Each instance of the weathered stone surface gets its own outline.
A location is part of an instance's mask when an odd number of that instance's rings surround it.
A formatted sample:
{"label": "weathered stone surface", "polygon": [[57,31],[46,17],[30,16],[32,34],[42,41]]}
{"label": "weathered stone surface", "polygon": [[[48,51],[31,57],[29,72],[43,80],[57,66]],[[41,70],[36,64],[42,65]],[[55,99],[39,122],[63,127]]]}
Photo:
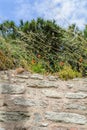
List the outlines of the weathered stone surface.
{"label": "weathered stone surface", "polygon": [[28,128],[22,127],[16,127],[12,130],[30,130]]}
{"label": "weathered stone surface", "polygon": [[33,74],[29,77],[33,79],[43,80],[44,76],[39,74]]}
{"label": "weathered stone surface", "polygon": [[50,124],[48,123],[43,123],[39,126],[42,127],[46,127]]}
{"label": "weathered stone surface", "polygon": [[0,94],[19,94],[24,93],[25,89],[24,85],[19,84],[21,85],[13,84],[0,84]]}
{"label": "weathered stone surface", "polygon": [[37,123],[41,121],[42,121],[42,117],[40,113],[34,113],[34,121]]}
{"label": "weathered stone surface", "polygon": [[87,129],[77,127],[73,127],[69,128],[70,127],[62,127],[64,126],[57,127],[55,126],[50,129],[51,130],[85,130]]}
{"label": "weathered stone surface", "polygon": [[45,88],[57,87],[58,87],[58,86],[57,82],[50,81],[46,80],[35,80],[32,82],[28,82],[28,85],[26,86],[31,87],[43,88],[47,87]]}
{"label": "weathered stone surface", "polygon": [[68,92],[70,93],[66,93],[65,97],[67,98],[74,99],[82,99],[87,98],[87,94],[80,92],[76,93],[72,93]]}
{"label": "weathered stone surface", "polygon": [[4,102],[3,99],[0,99],[0,107],[3,106]]}
{"label": "weathered stone surface", "polygon": [[67,86],[69,88],[73,88],[74,86],[74,84],[70,83],[68,83]]}
{"label": "weathered stone surface", "polygon": [[57,122],[61,122],[70,123],[81,124],[85,125],[83,124],[87,123],[87,118],[83,115],[73,113],[61,112],[60,113],[54,112],[46,112],[45,116],[46,118],[46,119]]}
{"label": "weathered stone surface", "polygon": [[7,130],[4,128],[0,128],[0,130]]}
{"label": "weathered stone surface", "polygon": [[20,111],[16,112],[10,112],[4,111],[0,111],[0,122],[5,122],[16,121],[29,120],[30,116],[31,115],[27,112],[18,112]]}
{"label": "weathered stone surface", "polygon": [[34,100],[28,99],[26,99],[22,97],[18,97],[18,98],[13,99],[14,104],[16,105],[27,106],[32,107],[30,106],[35,106],[36,105]]}
{"label": "weathered stone surface", "polygon": [[50,129],[52,130],[70,130],[68,128],[64,127],[60,126],[62,127],[57,127],[55,126]]}
{"label": "weathered stone surface", "polygon": [[25,73],[15,75],[8,79],[7,73],[4,73],[0,74],[0,126],[1,130],[87,130],[87,79],[81,78],[73,80],[63,81],[59,79],[55,76],[51,76],[51,75],[47,76],[38,74],[34,74],[26,72],[23,72]]}
{"label": "weathered stone surface", "polygon": [[80,79],[82,78],[75,78],[71,80],[73,81],[77,81],[77,82],[82,80]]}
{"label": "weathered stone surface", "polygon": [[16,75],[16,77],[24,79],[28,79],[30,77],[27,75]]}
{"label": "weathered stone surface", "polygon": [[48,76],[48,79],[51,81],[55,81],[59,78],[58,77],[52,76]]}
{"label": "weathered stone surface", "polygon": [[45,96],[53,98],[62,98],[63,94],[64,93],[58,92],[56,91],[58,90],[52,90],[48,89],[50,90],[42,90],[42,93],[46,94],[45,95]]}
{"label": "weathered stone surface", "polygon": [[50,130],[48,128],[40,127],[36,127],[38,126],[34,127],[30,127],[29,130]]}
{"label": "weathered stone surface", "polygon": [[78,88],[78,91],[85,92],[87,92],[87,86],[83,85],[83,87]]}
{"label": "weathered stone surface", "polygon": [[67,109],[71,109],[82,110],[87,110],[87,106],[78,104],[69,104],[65,105],[66,110]]}
{"label": "weathered stone surface", "polygon": [[29,107],[36,106],[40,106],[45,107],[49,104],[45,101],[37,100],[21,97],[16,98],[12,99],[15,105],[19,105]]}

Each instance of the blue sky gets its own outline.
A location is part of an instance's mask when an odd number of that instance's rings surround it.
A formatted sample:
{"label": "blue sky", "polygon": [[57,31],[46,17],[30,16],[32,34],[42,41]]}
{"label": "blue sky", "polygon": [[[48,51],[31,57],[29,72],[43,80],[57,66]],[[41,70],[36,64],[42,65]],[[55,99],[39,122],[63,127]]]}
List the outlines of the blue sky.
{"label": "blue sky", "polygon": [[0,22],[4,20],[13,20],[18,23],[19,20],[22,19],[25,21],[27,20],[36,19],[37,17],[41,17],[45,19],[55,19],[58,24],[65,27],[70,24],[75,23],[82,29],[87,22],[87,0],[0,0]]}

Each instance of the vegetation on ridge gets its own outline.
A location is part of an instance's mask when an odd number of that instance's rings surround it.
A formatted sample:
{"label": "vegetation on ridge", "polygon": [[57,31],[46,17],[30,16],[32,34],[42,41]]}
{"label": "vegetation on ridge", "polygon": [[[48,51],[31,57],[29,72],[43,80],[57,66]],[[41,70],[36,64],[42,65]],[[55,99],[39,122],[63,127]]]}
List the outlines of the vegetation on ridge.
{"label": "vegetation on ridge", "polygon": [[4,21],[4,22],[0,24],[0,70],[12,69],[17,67],[22,66],[28,70],[29,70],[40,73],[54,73],[58,74],[61,78],[65,79],[72,78],[80,76],[86,76],[87,74],[87,26],[85,26],[85,30],[81,31],[74,24],[65,29],[56,24],[57,23],[53,20],[54,21],[45,20],[41,18],[36,19],[38,20],[32,20],[30,23],[29,21],[23,22],[23,20],[20,20],[20,25],[18,26],[13,22],[15,21]]}

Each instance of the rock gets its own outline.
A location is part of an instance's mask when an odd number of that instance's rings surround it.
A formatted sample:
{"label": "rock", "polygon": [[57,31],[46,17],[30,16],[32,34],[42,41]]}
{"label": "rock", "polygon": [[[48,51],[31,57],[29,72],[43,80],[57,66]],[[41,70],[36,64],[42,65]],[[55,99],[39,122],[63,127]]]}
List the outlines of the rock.
{"label": "rock", "polygon": [[58,84],[56,82],[45,80],[40,80],[42,81],[38,80],[34,80],[30,82],[29,81],[27,86],[30,87],[44,88],[58,87]]}
{"label": "rock", "polygon": [[4,128],[0,128],[0,130],[7,130]]}
{"label": "rock", "polygon": [[64,127],[60,126],[62,127],[58,126],[60,127],[54,126],[50,129],[53,130],[71,130],[65,127]]}
{"label": "rock", "polygon": [[17,126],[13,129],[16,130],[29,130],[27,128],[23,127],[17,127]]}
{"label": "rock", "polygon": [[75,78],[71,80],[73,81],[77,81],[77,82],[82,80],[80,79],[82,78]]}
{"label": "rock", "polygon": [[38,107],[36,106],[41,107],[41,105],[44,109],[48,104],[46,101],[36,100],[28,98],[21,97],[17,97],[12,99],[14,104],[17,105],[28,107],[32,107],[33,105],[33,107],[35,106]]}
{"label": "rock", "polygon": [[44,76],[39,74],[33,74],[29,77],[33,79],[43,80]]}
{"label": "rock", "polygon": [[87,94],[80,92],[76,93],[66,93],[65,97],[67,98],[74,99],[82,99],[87,98]]}
{"label": "rock", "polygon": [[14,110],[14,112],[0,111],[0,122],[5,122],[16,121],[29,120],[30,116],[31,115],[27,112],[21,112],[19,111],[15,112]]}
{"label": "rock", "polygon": [[59,78],[58,77],[52,76],[48,76],[48,79],[51,81],[55,81]]}
{"label": "rock", "polygon": [[40,113],[34,113],[34,121],[38,123],[38,122],[42,121],[42,117],[41,117]]}
{"label": "rock", "polygon": [[81,78],[74,80],[62,81],[55,76],[47,76],[38,74],[34,74],[25,72],[24,73],[15,75],[16,76],[11,77],[11,83],[10,81],[10,77],[8,81],[7,73],[1,73],[0,78],[0,130],[78,130],[87,130],[87,79]]}
{"label": "rock", "polygon": [[84,87],[79,87],[78,90],[82,92],[87,92],[87,86],[85,85],[82,86]]}
{"label": "rock", "polygon": [[17,78],[28,79],[30,77],[27,75],[16,75]]}
{"label": "rock", "polygon": [[20,84],[21,85],[13,84],[0,84],[0,94],[19,94],[24,93],[25,89],[25,87],[24,86]]}
{"label": "rock", "polygon": [[74,87],[74,84],[68,83],[67,85],[68,89],[69,87],[70,89]]}
{"label": "rock", "polygon": [[29,130],[49,130],[49,129],[41,127],[36,127],[38,126],[34,127],[35,126],[31,127],[30,126]]}
{"label": "rock", "polygon": [[82,130],[84,129],[79,129],[75,127],[71,127],[70,130]]}
{"label": "rock", "polygon": [[13,99],[12,99],[15,105],[27,106],[32,107],[30,106],[35,106],[36,104],[34,100],[23,98],[25,97],[18,97]]}
{"label": "rock", "polygon": [[45,114],[45,118],[52,121],[59,122],[72,123],[85,125],[83,124],[87,123],[87,118],[83,115],[73,113],[63,112],[58,113],[56,112],[46,112]]}
{"label": "rock", "polygon": [[50,124],[48,123],[43,123],[39,126],[42,127],[46,127]]}
{"label": "rock", "polygon": [[43,92],[45,96],[53,98],[62,98],[63,94],[64,93],[58,92],[56,91],[58,90],[52,90],[48,89],[50,90],[42,90],[42,94]]}
{"label": "rock", "polygon": [[82,110],[87,110],[87,107],[83,105],[77,104],[76,104],[72,103],[74,104],[69,104],[65,105],[66,110],[67,109],[71,109]]}
{"label": "rock", "polygon": [[4,102],[3,99],[0,99],[0,107],[3,106]]}

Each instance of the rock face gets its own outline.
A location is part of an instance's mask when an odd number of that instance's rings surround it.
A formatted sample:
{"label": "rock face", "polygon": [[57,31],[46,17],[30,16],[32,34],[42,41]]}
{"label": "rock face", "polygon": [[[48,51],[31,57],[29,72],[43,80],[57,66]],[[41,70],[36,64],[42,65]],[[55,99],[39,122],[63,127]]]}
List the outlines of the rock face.
{"label": "rock face", "polygon": [[24,93],[25,87],[23,85],[19,84],[20,85],[12,84],[8,84],[4,83],[6,84],[0,84],[0,93],[3,94],[19,94]]}
{"label": "rock face", "polygon": [[7,112],[3,111],[0,111],[0,121],[3,122],[17,121],[23,121],[21,120],[25,121],[23,120],[29,120],[30,115],[28,114],[30,113],[24,112],[19,112],[21,111],[15,112],[9,112],[5,111]]}
{"label": "rock face", "polygon": [[56,90],[42,90],[43,94],[48,97],[53,98],[62,98],[63,94],[64,93],[59,92]]}
{"label": "rock face", "polygon": [[85,93],[80,92],[78,93],[68,93],[66,94],[66,98],[76,99],[80,99],[87,98],[87,94]]}
{"label": "rock face", "polygon": [[70,123],[83,124],[87,123],[87,118],[85,116],[73,113],[63,112],[58,113],[54,112],[47,112],[45,117],[50,120],[57,122],[63,122]]}
{"label": "rock face", "polygon": [[0,130],[87,130],[87,78],[79,79],[75,79],[67,81],[61,81],[58,77],[52,76],[46,76],[38,74],[32,74],[28,72],[23,72],[23,74],[15,75],[15,77],[11,77],[10,82],[9,79],[4,71],[2,71],[0,75]]}

